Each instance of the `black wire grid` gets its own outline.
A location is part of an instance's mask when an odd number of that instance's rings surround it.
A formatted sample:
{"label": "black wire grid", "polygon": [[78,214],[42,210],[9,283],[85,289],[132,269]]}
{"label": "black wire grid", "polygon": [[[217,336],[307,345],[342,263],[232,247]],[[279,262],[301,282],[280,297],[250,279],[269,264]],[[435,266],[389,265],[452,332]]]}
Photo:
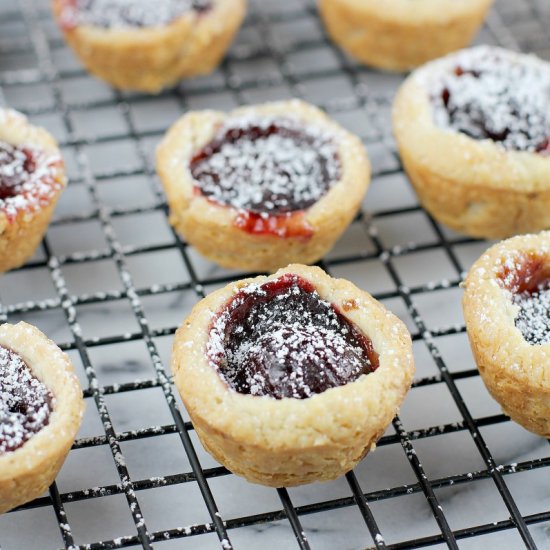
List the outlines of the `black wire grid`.
{"label": "black wire grid", "polygon": [[[451,368],[440,349],[445,338],[466,333],[462,322],[441,329],[430,326],[416,300],[457,288],[469,264],[459,252],[468,249],[472,260],[485,246],[445,230],[423,212],[414,200],[409,206],[369,208],[369,198],[350,231],[361,232],[364,248],[330,255],[320,266],[336,275],[343,269],[364,269],[364,287],[369,289],[369,268],[376,260],[392,287],[373,294],[381,301],[405,305],[416,347],[436,365],[433,373],[423,376],[420,367],[413,388],[444,386],[459,413],[457,422],[439,423],[438,409],[433,412],[433,426],[408,431],[398,416],[378,447],[401,447],[414,476],[413,482],[366,492],[354,471],[346,475],[347,495],[294,505],[292,490],[278,489],[275,510],[225,518],[210,487],[216,478],[232,475],[221,466],[203,467],[200,447],[170,382],[166,358],[160,358],[159,341],[169,341],[186,311],[177,308],[178,322],[152,322],[145,303],[151,298],[187,294],[194,303],[212,289],[245,275],[221,270],[206,270],[194,252],[171,232],[163,243],[125,245],[119,235],[126,220],[136,220],[144,232],[152,216],[166,216],[168,210],[154,171],[151,151],[170,122],[190,107],[224,107],[296,95],[314,101],[365,139],[375,169],[371,193],[402,173],[388,123],[393,92],[402,78],[361,68],[333,47],[323,32],[313,1],[252,1],[246,23],[228,58],[217,73],[154,97],[116,92],[89,77],[71,56],[50,18],[47,0],[0,1],[0,101],[23,109],[35,122],[46,124],[60,139],[72,178],[67,193],[87,195],[87,212],[78,215],[68,207],[54,221],[40,251],[28,265],[6,276],[0,287],[0,320],[40,319],[49,313],[62,314],[59,344],[81,366],[88,408],[98,412],[103,434],[78,438],[72,450],[103,447],[109,449],[119,479],[115,483],[61,493],[54,482],[48,494],[7,515],[13,517],[29,509],[48,508],[55,513],[63,548],[93,549],[162,547],[171,540],[175,548],[189,540],[193,549],[208,536],[213,548],[244,547],[231,539],[239,529],[249,527],[265,531],[273,524],[286,524],[296,539],[277,542],[277,548],[317,548],[304,525],[308,516],[355,507],[359,513],[356,529],[364,534],[363,547],[389,548],[458,547],[470,542],[491,547],[490,533],[509,533],[510,548],[538,548],[532,529],[539,526],[538,545],[548,547],[539,535],[550,527],[550,489],[543,509],[523,514],[509,487],[509,479],[523,471],[550,470],[548,447],[536,457],[515,464],[498,461],[486,442],[485,428],[512,425],[504,414],[475,415],[459,383],[479,377],[476,368]],[[550,9],[540,0],[500,1],[492,13],[478,40],[550,56]],[[177,525],[157,531],[148,528],[148,517],[140,504],[146,491],[165,486],[183,490],[191,485],[198,487],[210,519],[202,523]],[[73,531],[68,505],[115,495],[125,498],[132,522],[115,537],[83,543]],[[461,433],[469,434],[484,467],[441,477],[429,477],[415,450],[426,440]],[[126,442],[154,442],[170,434],[179,435],[182,467],[188,462],[190,469],[161,477],[141,479],[132,478],[123,453]],[[443,491],[454,486],[471,490],[484,479],[495,485],[505,512],[496,522],[481,517],[471,526],[455,528],[441,503]],[[110,397],[153,388],[161,391],[171,419],[163,425],[117,432],[111,418]],[[103,385],[93,361],[95,351],[139,340],[146,345],[150,374],[144,380]],[[422,497],[435,528],[432,534],[410,539],[381,526],[377,504],[415,493]],[[129,305],[136,329],[89,337],[80,320],[86,306],[101,308],[122,303]],[[156,254],[174,253],[185,270],[184,282],[141,282],[132,267],[135,258],[152,258],[145,263],[154,271]],[[431,252],[441,253],[452,266],[452,275],[430,283],[431,268],[425,265],[422,283],[407,286],[398,266],[399,260],[417,261]],[[379,227],[421,215],[436,238],[406,243],[391,245],[380,234]],[[116,290],[72,291],[67,274],[71,268],[80,269],[80,278],[94,280],[94,271],[104,260],[113,265],[121,283]],[[104,244],[103,248],[59,253],[59,242],[78,225],[85,234],[90,223],[99,228]],[[28,281],[37,273],[47,273],[54,290],[49,297],[31,301],[13,291],[16,281]],[[124,196],[144,194],[151,198],[149,204],[120,207],[104,190],[118,185]],[[98,148],[112,157],[108,163],[95,162]],[[133,147],[132,161],[127,163],[121,142]],[[9,520],[0,524],[0,545],[10,525]],[[347,533],[343,530],[341,548],[347,548]]]}

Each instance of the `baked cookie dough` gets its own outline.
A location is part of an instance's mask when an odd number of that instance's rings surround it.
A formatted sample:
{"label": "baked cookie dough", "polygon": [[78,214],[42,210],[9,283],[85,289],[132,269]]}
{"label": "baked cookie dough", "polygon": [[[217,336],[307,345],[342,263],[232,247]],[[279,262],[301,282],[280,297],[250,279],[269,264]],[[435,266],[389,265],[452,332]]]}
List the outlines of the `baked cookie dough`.
{"label": "baked cookie dough", "polygon": [[157,170],[166,192],[171,213],[170,221],[180,235],[204,256],[224,267],[258,271],[273,271],[292,262],[312,263],[320,259],[334,244],[356,215],[370,180],[370,166],[366,152],[360,140],[331,120],[320,110],[299,100],[292,100],[241,108],[227,114],[215,111],[188,112],[170,129],[157,150]]}
{"label": "baked cookie dough", "polygon": [[396,97],[393,114],[394,132],[406,172],[414,186],[422,204],[434,218],[458,232],[475,237],[504,238],[520,233],[535,232],[550,227],[550,113],[548,106],[550,83],[550,64],[530,55],[520,54],[494,47],[482,46],[460,52],[430,63],[414,72],[403,84]]}
{"label": "baked cookie dough", "polygon": [[473,353],[483,380],[492,396],[499,402],[504,413],[528,430],[543,437],[550,438],[550,231],[534,235],[517,236],[493,246],[474,263],[464,284],[465,291],[463,304],[467,330]]}
{"label": "baked cookie dough", "polygon": [[217,67],[244,19],[247,0],[53,0],[53,12],[66,40],[90,73],[106,81],[117,88],[156,93],[182,79],[210,73]]}
{"label": "baked cookie dough", "polygon": [[352,469],[375,445],[398,410],[411,384],[414,371],[411,338],[404,324],[367,293],[345,280],[331,278],[319,268],[292,265],[270,276],[244,280],[230,284],[199,302],[176,333],[172,358],[174,380],[204,446],[215,458],[233,472],[253,482],[275,487],[288,486],[333,479]]}
{"label": "baked cookie dough", "polygon": [[55,140],[46,130],[31,125],[23,115],[15,111],[0,108],[0,273],[18,267],[25,263],[34,253],[45,233],[57,201],[66,184],[63,161]]}
{"label": "baked cookie dough", "polygon": [[36,328],[21,321],[16,325],[0,325],[0,514],[40,496],[54,480],[70,449],[80,425],[84,408],[82,391],[68,357],[58,347]]}
{"label": "baked cookie dough", "polygon": [[382,2],[375,0],[318,0],[320,12],[330,37],[349,54],[361,62],[379,68],[396,71],[405,71],[468,45],[481,25],[493,0],[393,0]]}

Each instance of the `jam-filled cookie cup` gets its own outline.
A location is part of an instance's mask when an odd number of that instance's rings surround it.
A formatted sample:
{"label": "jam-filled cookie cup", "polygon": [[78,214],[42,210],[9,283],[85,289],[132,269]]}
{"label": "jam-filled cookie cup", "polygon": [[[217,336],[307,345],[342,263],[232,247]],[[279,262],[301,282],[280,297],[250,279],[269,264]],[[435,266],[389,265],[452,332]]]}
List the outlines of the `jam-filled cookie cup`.
{"label": "jam-filled cookie cup", "polygon": [[[172,359],[174,380],[193,422],[196,431],[206,449],[227,468],[253,482],[273,487],[290,486],[333,479],[352,469],[374,446],[396,413],[410,386],[414,370],[411,339],[405,325],[367,293],[344,280],[331,278],[317,267],[291,265],[270,276],[239,281],[211,294],[198,304],[176,333]],[[311,301],[311,291],[329,309],[327,314],[345,317],[343,335],[354,331],[367,341],[368,369],[351,381],[334,383],[328,389],[318,388],[311,394],[294,395],[304,390],[306,364],[319,354],[319,367],[312,370],[321,380],[332,379],[335,370],[325,371],[322,364],[336,366],[336,371],[349,360],[350,347],[334,346],[342,355],[331,356],[331,350],[308,336],[317,332],[312,326],[297,327],[294,318],[289,314],[290,324],[281,327],[276,321],[262,336],[260,345],[254,337],[252,352],[244,340],[244,347],[232,348],[223,315],[230,310],[234,323],[244,323],[233,328],[232,337],[240,338],[248,321],[257,328],[255,304],[265,314],[264,303],[281,308],[283,318],[293,302],[287,295]],[[221,376],[220,365],[229,358],[235,361],[233,373],[241,385],[229,384],[227,375]],[[276,289],[287,282],[289,277],[295,279],[302,290],[291,287],[286,296],[279,297]],[[274,364],[289,355],[299,359],[298,368],[289,374],[284,364]],[[300,319],[319,317],[314,307],[307,317],[308,305],[296,310]],[[245,382],[246,358],[256,368]],[[280,384],[285,384],[290,394],[276,394]],[[247,353],[231,355],[236,349]]]}
{"label": "jam-filled cookie cup", "polygon": [[[21,322],[16,325],[0,325],[0,367],[5,376],[0,381],[0,394],[3,400],[0,410],[0,514],[40,496],[54,480],[70,449],[81,423],[84,407],[82,391],[68,356],[34,326]],[[31,410],[34,403],[24,403],[13,412],[10,408],[10,397],[3,393],[20,384],[30,385],[36,392],[36,386],[45,386],[45,390],[49,395],[49,412],[46,420],[42,419],[44,425],[23,442],[19,440],[17,448],[1,451],[6,444],[5,438],[20,438],[21,427],[14,431],[12,421],[23,409]],[[19,385],[18,398],[29,388]],[[32,427],[38,421],[36,412],[30,419]],[[28,369],[32,378],[26,372],[20,373]],[[18,374],[14,367],[20,368]],[[16,374],[22,381],[17,381]]]}
{"label": "jam-filled cookie cup", "polygon": [[273,271],[292,262],[312,264],[329,251],[356,215],[370,180],[370,164],[363,144],[357,137],[345,130],[317,108],[298,99],[240,108],[227,114],[215,111],[189,112],[171,127],[157,151],[157,169],[169,202],[171,223],[180,235],[204,256],[224,267],[255,271]]}
{"label": "jam-filled cookie cup", "polygon": [[550,312],[550,232],[543,232],[539,234],[518,236],[493,246],[474,263],[464,283],[463,307],[467,331],[473,354],[486,387],[508,416],[528,430],[546,438],[550,437]]}
{"label": "jam-filled cookie cup", "polygon": [[458,232],[480,238],[505,238],[521,233],[536,232],[550,227],[550,118],[547,107],[546,89],[550,82],[550,64],[535,57],[493,47],[482,46],[459,52],[429,63],[412,74],[401,87],[394,102],[393,127],[403,164],[423,206],[434,218]]}
{"label": "jam-filled cookie cup", "polygon": [[20,267],[33,255],[46,231],[58,199],[66,184],[66,180],[63,161],[55,139],[44,129],[31,125],[24,115],[12,110],[0,108],[0,272]]}
{"label": "jam-filled cookie cup", "polygon": [[107,0],[103,2],[103,8],[98,12],[91,8],[91,14],[86,12],[87,6],[94,3],[89,0],[53,0],[52,4],[55,17],[67,42],[90,73],[107,82],[116,88],[156,93],[182,79],[210,73],[218,66],[243,21],[246,11],[246,0],[188,0],[188,8],[167,21],[160,15],[155,18],[155,10],[159,10],[159,14],[170,13],[168,4],[177,4],[172,0],[158,0],[152,3],[141,0],[126,3],[135,4],[132,14],[143,14],[135,21],[126,21],[122,14],[119,0]]}
{"label": "jam-filled cookie cup", "polygon": [[381,2],[377,0],[318,0],[319,8],[327,30],[334,42],[359,61],[372,66],[393,71],[404,71],[418,66],[426,62],[467,46],[481,25],[494,0],[391,0],[391,2]]}

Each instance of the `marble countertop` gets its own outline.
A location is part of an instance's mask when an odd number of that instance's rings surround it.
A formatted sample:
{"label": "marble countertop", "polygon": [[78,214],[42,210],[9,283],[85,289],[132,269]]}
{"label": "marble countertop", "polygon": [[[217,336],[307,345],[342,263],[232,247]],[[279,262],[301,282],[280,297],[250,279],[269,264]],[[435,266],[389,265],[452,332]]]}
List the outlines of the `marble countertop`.
{"label": "marble countertop", "polygon": [[[300,96],[327,109],[336,120],[365,139],[375,175],[361,213],[324,261],[333,276],[345,277],[372,293],[405,321],[414,335],[419,331],[402,297],[410,289],[419,289],[411,297],[429,332],[440,335],[432,339],[496,464],[502,469],[504,482],[523,516],[550,512],[549,466],[527,469],[522,464],[550,458],[549,444],[504,418],[478,377],[463,326],[458,279],[489,244],[468,240],[433,223],[421,208],[400,167],[389,128],[391,99],[403,77],[358,67],[328,43],[310,0],[252,0],[250,16],[224,65],[212,75],[182,84],[180,88],[151,98],[116,92],[86,74],[62,41],[47,11],[48,0],[0,0],[0,101],[29,113],[31,120],[49,128],[62,144],[70,179],[44,243],[28,267],[0,277],[0,309],[11,323],[25,319],[67,349],[85,389],[91,383],[75,344],[74,326],[68,324],[55,284],[61,276],[64,291],[76,300],[76,318],[98,386],[107,389],[102,395],[149,532],[160,533],[178,528],[183,535],[212,522],[196,481],[174,482],[192,469],[175,427],[133,304],[126,296],[128,280],[138,292],[138,302],[163,369],[168,366],[173,332],[199,298],[196,290],[209,292],[244,273],[219,269],[188,247],[183,255],[166,217],[162,193],[153,171],[152,154],[165,129],[185,110],[206,107],[228,109],[239,104]],[[510,515],[456,403],[421,336],[414,343],[417,382],[402,407],[400,419],[451,529],[456,531],[508,520]],[[56,481],[76,546],[137,535],[124,492],[107,490],[121,482],[110,447],[104,443],[105,428],[93,398],[87,397],[86,415],[76,443]],[[364,459],[354,472],[387,545],[442,534],[394,427],[390,426],[379,448]],[[218,473],[207,479],[222,519],[233,527],[227,532],[235,549],[287,549],[299,548],[277,492],[222,473],[191,430],[190,436],[203,469]],[[299,517],[311,548],[318,550],[359,550],[376,544],[344,478],[288,490],[293,506],[308,512]],[[544,56],[550,53],[550,39],[540,21],[550,22],[550,11],[541,0],[500,0],[476,41],[536,50]],[[46,550],[64,547],[54,509],[45,502],[0,516],[0,546],[2,550]],[[524,547],[517,530],[512,528],[459,539],[460,549],[516,549]],[[215,531],[154,543],[159,550],[221,548]],[[550,547],[550,521],[529,524],[529,531],[540,549]],[[389,274],[388,261],[402,280],[399,289]],[[252,521],[251,517],[264,514],[274,521]],[[185,420],[189,417],[178,398],[179,409]],[[123,388],[142,380],[131,392]],[[93,499],[78,492],[91,491]]]}

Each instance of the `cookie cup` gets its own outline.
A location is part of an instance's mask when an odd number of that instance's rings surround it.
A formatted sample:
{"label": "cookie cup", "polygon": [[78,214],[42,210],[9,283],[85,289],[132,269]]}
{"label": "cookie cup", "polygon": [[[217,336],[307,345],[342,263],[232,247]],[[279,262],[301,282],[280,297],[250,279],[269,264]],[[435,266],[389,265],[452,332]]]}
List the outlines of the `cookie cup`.
{"label": "cookie cup", "polygon": [[[330,119],[322,111],[300,100],[291,100],[237,109],[227,114],[215,111],[201,111],[188,113],[172,126],[157,150],[157,170],[164,187],[170,208],[170,222],[181,236],[207,258],[224,267],[255,271],[273,271],[292,262],[314,263],[329,251],[356,215],[370,181],[370,164],[362,142]],[[307,126],[314,125],[331,133],[334,137],[341,164],[341,178],[322,198],[304,212],[304,221],[311,230],[311,236],[285,236],[249,233],[238,227],[236,222],[240,213],[237,209],[211,201],[196,191],[189,165],[193,156],[212,140],[219,128],[227,121],[248,115],[272,115],[295,119]]]}
{"label": "cookie cup", "polygon": [[0,200],[0,273],[19,267],[31,257],[40,243],[47,229],[58,199],[66,184],[64,165],[55,139],[44,129],[31,125],[25,116],[13,110],[0,108],[0,140],[14,146],[22,146],[31,148],[41,155],[42,162],[47,163],[48,169],[48,182],[44,181],[36,191],[28,194],[32,196],[32,204],[28,201],[15,202],[9,199]]}
{"label": "cookie cup", "polygon": [[528,430],[543,437],[550,438],[550,344],[533,345],[526,341],[514,322],[519,308],[512,301],[511,291],[502,281],[502,277],[510,273],[509,278],[519,284],[523,284],[527,277],[544,275],[545,279],[550,279],[550,232],[544,232],[537,235],[525,235],[509,239],[492,247],[474,263],[464,283],[463,307],[468,335],[475,360],[482,378],[488,390],[501,407],[504,413]]}
{"label": "cookie cup", "polygon": [[40,496],[53,482],[69,451],[79,428],[84,410],[84,404],[81,389],[68,356],[36,328],[21,321],[16,325],[0,325],[0,345],[10,349],[20,355],[36,378],[48,388],[55,400],[48,424],[35,434],[18,449],[12,452],[0,454],[0,514]]}
{"label": "cookie cup", "polygon": [[468,45],[481,25],[493,0],[462,0],[458,2],[451,0],[392,0],[391,5],[374,0],[318,0],[321,16],[332,40],[360,62],[383,69],[395,71],[405,71]]}
{"label": "cookie cup", "polygon": [[[456,131],[436,126],[429,91],[430,82],[453,64],[455,57],[451,55],[443,59],[432,62],[413,73],[401,87],[394,102],[393,115],[393,128],[403,165],[423,206],[434,218],[456,231],[477,238],[505,238],[521,233],[535,232],[550,227],[550,157],[534,153],[508,150],[491,140],[476,140]],[[548,64],[531,56],[507,52],[511,59],[524,63]]]}
{"label": "cookie cup", "polygon": [[246,0],[212,0],[212,8],[204,13],[188,12],[166,25],[147,28],[105,28],[89,25],[75,25],[65,21],[63,16],[68,0],[53,0],[53,12],[67,42],[90,73],[117,88],[156,93],[182,79],[210,73],[217,67],[243,21],[246,11]]}
{"label": "cookie cup", "polygon": [[[411,338],[403,323],[365,292],[344,280],[331,278],[318,268],[292,265],[270,276],[239,281],[213,293],[196,305],[192,312],[177,332],[173,347],[172,366],[174,380],[193,422],[197,434],[208,451],[228,469],[252,482],[274,487],[291,486],[337,478],[353,468],[375,445],[396,413],[410,386],[414,371]],[[212,319],[239,290],[253,283],[261,283],[278,278],[286,273],[293,273],[312,283],[322,299],[329,301],[370,338],[381,362],[376,371],[345,385],[330,389],[306,399],[261,397],[241,394],[228,387],[209,362],[206,353]]]}

